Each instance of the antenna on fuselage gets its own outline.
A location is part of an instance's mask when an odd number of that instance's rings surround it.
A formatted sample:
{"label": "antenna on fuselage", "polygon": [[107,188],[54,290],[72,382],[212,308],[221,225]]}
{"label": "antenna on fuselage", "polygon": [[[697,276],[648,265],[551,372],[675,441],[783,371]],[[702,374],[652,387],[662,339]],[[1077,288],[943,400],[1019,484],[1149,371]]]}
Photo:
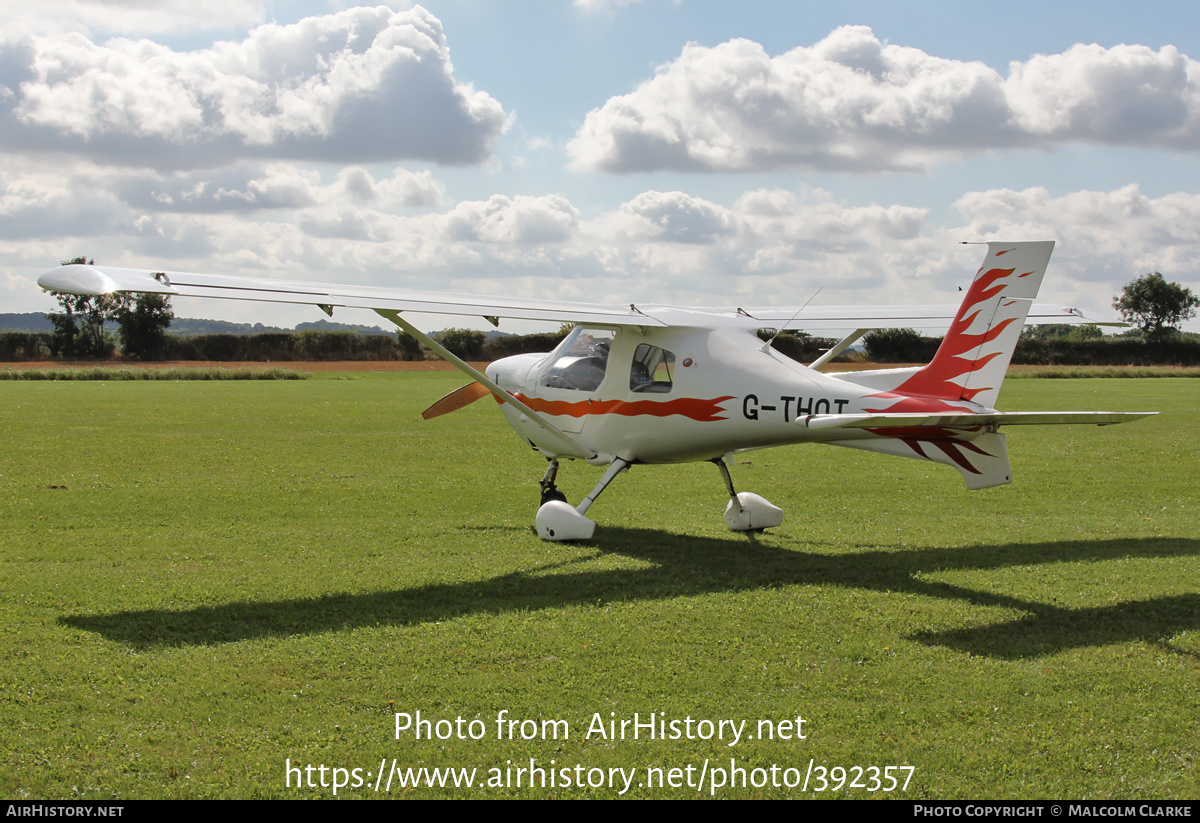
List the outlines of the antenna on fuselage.
{"label": "antenna on fuselage", "polygon": [[824,289],[820,286],[810,299],[798,309],[783,327],[776,329],[775,333],[771,338],[766,341],[760,349],[763,353],[767,353],[776,337],[792,323],[798,316],[819,294]]}

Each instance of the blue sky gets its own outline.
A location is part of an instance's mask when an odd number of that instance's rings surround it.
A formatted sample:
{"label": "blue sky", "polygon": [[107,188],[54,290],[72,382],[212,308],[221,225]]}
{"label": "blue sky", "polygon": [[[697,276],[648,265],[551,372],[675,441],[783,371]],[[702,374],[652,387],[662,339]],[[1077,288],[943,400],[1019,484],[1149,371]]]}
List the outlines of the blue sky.
{"label": "blue sky", "polygon": [[[958,240],[1056,239],[1059,244],[1041,298],[1103,312],[1123,283],[1154,268],[1200,292],[1200,13],[1193,4],[727,3],[666,0],[508,3],[464,0],[363,9],[331,2],[162,2],[55,0],[12,15],[0,37],[0,290],[8,311],[41,311],[52,305],[31,280],[62,258],[84,253],[107,264],[544,297],[714,305],[803,302],[820,286],[824,303],[876,303],[948,301],[977,265],[977,252]],[[236,304],[180,305],[178,314],[285,323],[310,318],[305,311]]]}

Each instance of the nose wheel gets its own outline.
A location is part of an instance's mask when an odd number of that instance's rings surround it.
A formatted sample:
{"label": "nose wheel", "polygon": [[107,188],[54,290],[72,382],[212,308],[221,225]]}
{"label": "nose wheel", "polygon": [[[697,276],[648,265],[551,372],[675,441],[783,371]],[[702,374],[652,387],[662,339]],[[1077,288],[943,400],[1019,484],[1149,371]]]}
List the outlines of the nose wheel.
{"label": "nose wheel", "polygon": [[[536,516],[535,524],[538,535],[544,539],[552,541],[583,540],[591,539],[596,523],[584,515],[595,500],[613,479],[631,465],[629,461],[615,458],[598,484],[576,509],[571,507],[553,484],[557,469],[557,461],[553,459],[541,483],[543,499]],[[547,498],[551,494],[558,495],[553,498]]]}

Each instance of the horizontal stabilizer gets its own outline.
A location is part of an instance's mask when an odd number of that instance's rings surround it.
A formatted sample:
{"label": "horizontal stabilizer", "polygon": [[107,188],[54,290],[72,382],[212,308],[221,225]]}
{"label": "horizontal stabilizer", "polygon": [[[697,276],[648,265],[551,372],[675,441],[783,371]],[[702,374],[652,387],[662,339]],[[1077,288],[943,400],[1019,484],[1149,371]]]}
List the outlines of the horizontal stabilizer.
{"label": "horizontal stabilizer", "polygon": [[1069,424],[1114,425],[1157,414],[1153,412],[995,412],[978,414],[966,413],[944,414],[912,413],[876,413],[809,415],[797,418],[797,422],[810,429],[817,430],[848,428],[938,427],[952,429],[971,429],[1009,425],[1056,425]]}
{"label": "horizontal stabilizer", "polygon": [[990,431],[982,433],[964,433],[959,436],[957,432],[938,429],[925,430],[896,428],[894,436],[885,436],[864,440],[834,441],[835,445],[903,457],[920,459],[951,466],[959,471],[968,489],[976,490],[1007,484],[1013,480],[1006,444],[1006,435]]}

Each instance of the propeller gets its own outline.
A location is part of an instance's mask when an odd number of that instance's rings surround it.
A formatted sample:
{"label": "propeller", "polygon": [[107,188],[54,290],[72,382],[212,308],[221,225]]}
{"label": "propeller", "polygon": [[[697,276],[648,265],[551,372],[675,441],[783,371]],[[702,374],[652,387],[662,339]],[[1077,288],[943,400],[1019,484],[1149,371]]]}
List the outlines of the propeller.
{"label": "propeller", "polygon": [[422,412],[422,418],[427,420],[458,410],[491,393],[489,389],[478,382],[472,382],[449,393]]}

